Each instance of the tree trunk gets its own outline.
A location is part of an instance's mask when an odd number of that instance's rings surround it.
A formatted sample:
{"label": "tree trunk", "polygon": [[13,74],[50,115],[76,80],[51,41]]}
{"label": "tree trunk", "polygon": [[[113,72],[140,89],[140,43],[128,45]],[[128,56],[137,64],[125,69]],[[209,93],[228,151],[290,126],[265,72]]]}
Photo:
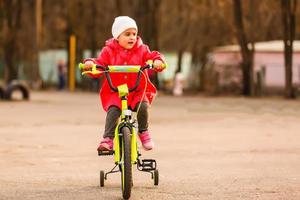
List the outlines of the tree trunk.
{"label": "tree trunk", "polygon": [[17,65],[18,57],[18,39],[17,37],[18,29],[20,26],[21,17],[22,9],[22,0],[5,0],[3,5],[4,11],[4,64],[5,62],[4,71],[4,79],[7,83],[13,80],[18,78],[18,70]]}
{"label": "tree trunk", "polygon": [[18,78],[18,73],[16,59],[16,42],[13,37],[15,36],[11,35],[5,38],[4,51],[4,63],[5,61],[4,70],[4,78],[5,82],[9,82]]}
{"label": "tree trunk", "polygon": [[292,72],[293,50],[293,42],[295,34],[295,24],[296,8],[297,0],[281,0],[282,12],[283,29],[284,41],[284,46],[285,78],[285,97],[288,98],[293,98],[295,97],[293,89],[293,82],[292,78],[293,70]]}
{"label": "tree trunk", "polygon": [[177,24],[181,24],[180,28],[177,32],[177,39],[179,43],[177,47],[177,55],[178,57],[177,68],[175,72],[175,74],[182,71],[182,61],[183,55],[186,50],[188,46],[188,42],[187,38],[190,24],[190,12],[186,13],[184,13],[184,9],[183,8],[184,6],[188,6],[188,3],[184,4],[182,3],[185,1],[181,0],[178,0],[177,3],[177,8],[179,15],[177,19]]}
{"label": "tree trunk", "polygon": [[[96,19],[92,19],[90,30],[92,30],[90,34],[91,34],[91,56],[93,57],[97,57],[97,52],[96,52],[98,47],[97,44],[97,40],[96,35],[97,31],[96,29],[97,25],[96,23]],[[92,13],[96,16],[98,16],[98,14],[95,1],[92,1],[91,3],[91,7]]]}
{"label": "tree trunk", "polygon": [[183,53],[183,49],[179,49],[177,53],[178,60],[177,61],[177,70],[176,68],[175,74],[181,72],[182,70],[182,63]]}
{"label": "tree trunk", "polygon": [[[1,26],[0,31],[1,29],[0,34],[0,46],[2,46],[2,48],[0,50],[0,58],[4,58],[3,51],[3,30],[2,32],[4,22],[4,18],[3,14],[1,14],[0,17],[0,28]],[[3,66],[0,66],[0,79],[3,79],[4,77],[4,73]],[[3,1],[0,1],[0,13],[5,13],[4,12]],[[0,63],[1,65],[2,63],[2,62]]]}
{"label": "tree trunk", "polygon": [[246,35],[244,28],[242,16],[243,16],[242,12],[241,1],[239,0],[233,0],[234,12],[234,20],[236,28],[236,32],[239,43],[241,50],[242,60],[242,64],[243,84],[243,94],[247,96],[253,96],[254,94],[254,88],[253,67],[253,63],[254,47],[250,50],[248,46],[248,43]]}
{"label": "tree trunk", "polygon": [[122,4],[122,0],[115,0],[115,2],[117,14],[118,15],[120,16],[123,15],[123,9],[121,8],[123,8]]}
{"label": "tree trunk", "polygon": [[31,78],[30,78],[33,83],[34,88],[39,88],[41,85],[41,80],[39,66],[39,58],[38,60],[39,53],[39,49],[41,42],[41,33],[42,21],[41,23],[42,17],[42,0],[30,0],[32,1],[28,1],[29,5],[30,6],[35,7],[35,11],[31,16],[33,22],[34,20],[34,30],[32,31],[34,36],[32,40],[32,47],[31,51],[32,51],[29,61],[31,63],[32,67],[30,68],[31,72]]}
{"label": "tree trunk", "polygon": [[201,69],[199,73],[200,81],[200,85],[199,89],[200,91],[204,91],[205,89],[205,84],[206,70],[206,66],[207,60],[206,56],[209,51],[209,47],[207,46],[203,46],[201,49],[200,53],[199,51],[200,57]]}

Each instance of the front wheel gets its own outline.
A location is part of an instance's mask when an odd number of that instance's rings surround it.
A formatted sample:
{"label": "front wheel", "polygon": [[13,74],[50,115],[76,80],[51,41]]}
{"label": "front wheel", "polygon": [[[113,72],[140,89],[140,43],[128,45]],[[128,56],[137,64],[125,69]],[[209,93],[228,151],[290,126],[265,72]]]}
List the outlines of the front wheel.
{"label": "front wheel", "polygon": [[132,173],[131,154],[131,132],[129,128],[127,127],[123,127],[121,130],[122,136],[123,136],[121,144],[122,144],[121,149],[122,160],[121,165],[121,172],[122,190],[123,198],[125,199],[129,199],[131,195],[132,179]]}

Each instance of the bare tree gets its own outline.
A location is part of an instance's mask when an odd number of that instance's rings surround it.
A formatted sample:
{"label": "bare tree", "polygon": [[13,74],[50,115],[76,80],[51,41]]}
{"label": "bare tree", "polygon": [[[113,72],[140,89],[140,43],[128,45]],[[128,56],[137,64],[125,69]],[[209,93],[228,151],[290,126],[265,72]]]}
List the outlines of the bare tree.
{"label": "bare tree", "polygon": [[207,54],[216,46],[227,44],[232,42],[232,38],[231,23],[226,19],[231,18],[232,13],[231,10],[231,5],[229,5],[228,0],[218,1],[220,0],[206,0],[191,6],[195,9],[196,7],[197,16],[194,20],[195,22],[191,24],[192,28],[191,35],[189,36],[191,45],[192,59],[193,66],[199,68],[199,84],[198,90],[203,91],[208,87],[210,87],[207,80],[211,79],[213,74],[208,75],[210,69],[208,68],[207,61],[208,61]]}
{"label": "bare tree", "polygon": [[[178,14],[177,19],[177,24],[180,24],[180,29],[181,30],[177,31],[177,38],[180,42],[178,44],[177,55],[178,57],[177,68],[175,72],[175,73],[183,71],[182,70],[182,63],[183,53],[187,50],[188,46],[188,36],[190,24],[190,17],[191,1],[188,1],[178,0],[177,3]],[[187,9],[182,9],[185,8]]]}
{"label": "bare tree", "polygon": [[292,66],[293,56],[293,41],[295,37],[296,12],[297,4],[297,0],[281,0],[282,12],[283,30],[284,40],[284,44],[285,76],[285,94],[286,98],[294,98],[295,96],[293,88],[292,74],[293,74]]}
{"label": "bare tree", "polygon": [[253,41],[251,44],[251,48],[248,47],[248,41],[244,27],[243,19],[243,15],[241,3],[241,0],[233,0],[234,16],[234,21],[236,28],[236,33],[237,37],[241,50],[242,59],[243,89],[243,94],[247,96],[251,96],[254,95],[254,87],[253,68],[253,61],[254,49],[254,45]]}
{"label": "bare tree", "polygon": [[18,43],[18,29],[19,29],[21,25],[22,5],[22,0],[4,0],[3,6],[4,20],[3,28],[4,30],[4,40],[3,38],[4,44],[4,60],[5,64],[4,71],[4,80],[8,82],[10,81],[18,78],[18,72],[17,61],[19,60]]}
{"label": "bare tree", "polygon": [[[5,46],[3,44],[3,33],[2,29],[4,20],[3,12],[4,14],[3,8],[4,10],[3,0],[0,0],[0,48],[1,46],[0,51],[0,58],[3,58],[3,48],[1,47]],[[3,69],[1,65],[0,68],[0,78],[3,78]]]}
{"label": "bare tree", "polygon": [[[33,0],[28,0],[23,2],[23,11],[22,15],[21,24],[27,24],[27,26],[23,26],[18,30],[20,33],[20,40],[19,47],[21,63],[24,68],[24,74],[27,78],[32,84],[35,88],[39,88],[40,84],[40,72],[38,62],[39,49],[38,46],[39,38],[37,28],[38,28],[37,21],[37,14],[38,9],[42,9],[38,6],[37,2],[41,3],[41,1]],[[23,77],[18,77],[21,78]]]}

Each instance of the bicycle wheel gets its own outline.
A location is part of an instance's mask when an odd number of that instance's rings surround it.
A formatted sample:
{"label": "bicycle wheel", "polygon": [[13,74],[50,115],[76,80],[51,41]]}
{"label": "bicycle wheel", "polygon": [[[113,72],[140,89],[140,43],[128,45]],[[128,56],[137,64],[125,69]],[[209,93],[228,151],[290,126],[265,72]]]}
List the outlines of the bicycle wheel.
{"label": "bicycle wheel", "polygon": [[103,170],[101,170],[100,173],[100,187],[104,187],[104,183],[105,175]]}
{"label": "bicycle wheel", "polygon": [[132,173],[131,154],[131,132],[129,128],[127,127],[123,127],[121,130],[123,136],[122,143],[122,161],[121,172],[122,190],[123,198],[125,199],[129,199],[131,194],[132,180]]}
{"label": "bicycle wheel", "polygon": [[154,177],[153,176],[154,179],[154,185],[157,186],[159,182],[159,172],[156,168],[156,170],[154,170],[154,175],[153,173]]}

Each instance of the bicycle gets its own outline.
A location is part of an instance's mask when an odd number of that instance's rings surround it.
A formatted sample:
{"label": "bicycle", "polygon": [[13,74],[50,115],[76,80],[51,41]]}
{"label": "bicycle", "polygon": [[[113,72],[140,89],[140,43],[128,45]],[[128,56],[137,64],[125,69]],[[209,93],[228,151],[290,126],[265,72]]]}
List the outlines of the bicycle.
{"label": "bicycle", "polygon": [[[128,108],[127,101],[127,97],[129,93],[135,91],[139,84],[141,79],[141,75],[145,75],[143,71],[152,68],[152,61],[148,61],[146,66],[141,67],[137,65],[129,66],[108,66],[106,67],[94,64],[92,67],[91,71],[86,71],[81,74],[83,75],[88,74],[95,75],[100,73],[104,73],[110,88],[113,92],[118,92],[121,102],[121,118],[115,130],[114,137],[114,141],[113,150],[109,151],[99,151],[97,155],[101,156],[114,155],[114,161],[115,165],[110,171],[105,173],[102,169],[100,172],[100,186],[104,188],[104,180],[107,180],[107,176],[112,173],[121,172],[121,177],[122,195],[124,199],[129,199],[131,195],[131,190],[133,185],[132,172],[132,166],[136,164],[139,171],[151,173],[151,177],[154,181],[154,185],[157,186],[159,182],[159,172],[157,168],[156,160],[152,159],[146,159],[140,160],[141,154],[138,150],[137,141],[137,137],[135,129],[136,128],[135,124],[136,120],[132,116],[132,111]],[[137,78],[135,84],[132,88],[128,88],[127,84],[120,85],[116,87],[113,84],[109,73],[120,73],[118,72],[138,73]],[[82,69],[84,68],[84,64],[80,63],[78,68]],[[98,67],[101,71],[97,70]],[[115,169],[118,167],[118,170]],[[145,95],[145,89],[144,92]]]}

